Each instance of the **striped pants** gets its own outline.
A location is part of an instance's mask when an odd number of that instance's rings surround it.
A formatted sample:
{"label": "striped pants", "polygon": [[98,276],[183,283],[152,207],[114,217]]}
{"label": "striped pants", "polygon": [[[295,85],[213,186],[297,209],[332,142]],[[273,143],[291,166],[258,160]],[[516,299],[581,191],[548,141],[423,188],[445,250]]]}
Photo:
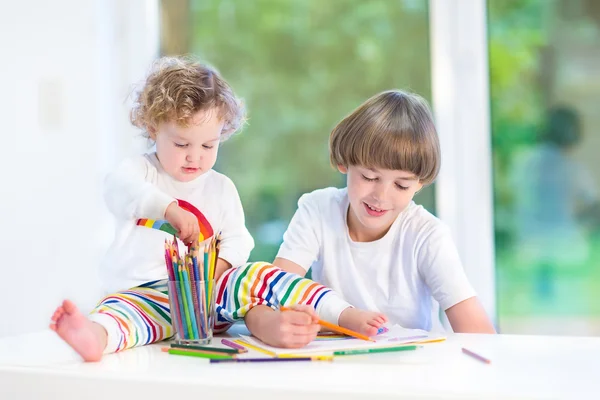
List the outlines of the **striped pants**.
{"label": "striped pants", "polygon": [[[350,305],[339,297],[336,293],[322,285],[294,274],[286,272],[268,263],[258,262],[248,264],[242,267],[227,270],[216,285],[216,318],[214,326],[215,333],[224,332],[235,322],[243,319],[247,312],[256,305],[265,305],[275,309],[281,306],[300,304],[313,306],[321,318],[336,324],[340,313]],[[167,280],[150,282],[124,291],[106,296],[90,314],[90,319],[100,324],[107,330],[108,338],[105,353],[117,352],[129,348],[149,344],[167,339],[174,334],[171,320],[168,297]]]}

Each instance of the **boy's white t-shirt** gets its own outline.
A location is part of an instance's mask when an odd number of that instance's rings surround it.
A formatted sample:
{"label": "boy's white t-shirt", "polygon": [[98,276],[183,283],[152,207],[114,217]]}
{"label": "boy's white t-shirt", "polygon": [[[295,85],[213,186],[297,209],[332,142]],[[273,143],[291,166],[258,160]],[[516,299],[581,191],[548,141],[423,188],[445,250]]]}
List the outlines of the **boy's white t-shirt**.
{"label": "boy's white t-shirt", "polygon": [[298,202],[298,208],[286,232],[277,256],[291,261],[307,269],[312,266],[312,279],[333,289],[354,306],[362,309],[383,312],[391,322],[407,328],[431,330],[432,296],[445,311],[456,304],[476,295],[466,276],[448,227],[422,207],[411,202],[407,209],[401,212],[385,236],[374,242],[354,242],[349,235],[346,221],[349,203],[346,189],[326,188],[303,195]]}
{"label": "boy's white t-shirt", "polygon": [[136,225],[138,219],[143,218],[158,220],[163,219],[167,206],[177,199],[184,200],[192,204],[202,212],[211,225],[215,234],[221,232],[221,244],[219,257],[238,267],[247,262],[250,253],[254,246],[254,242],[245,225],[245,219],[241,202],[236,188],[231,179],[211,169],[191,182],[179,182],[170,177],[163,169],[154,152],[124,160],[115,171],[108,175],[105,182],[105,199],[109,209],[117,219],[115,237],[101,265],[100,272],[103,289],[109,293],[127,289],[151,281],[167,278],[164,254],[164,241],[171,236],[163,231]]}

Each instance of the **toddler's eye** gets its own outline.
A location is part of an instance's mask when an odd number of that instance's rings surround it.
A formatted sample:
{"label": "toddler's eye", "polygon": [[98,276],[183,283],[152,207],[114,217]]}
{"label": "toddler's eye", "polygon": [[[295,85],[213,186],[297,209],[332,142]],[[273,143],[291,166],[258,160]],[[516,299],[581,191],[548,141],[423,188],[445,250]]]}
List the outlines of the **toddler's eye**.
{"label": "toddler's eye", "polygon": [[180,148],[184,148],[188,146],[189,145],[185,144],[174,143],[176,147]]}

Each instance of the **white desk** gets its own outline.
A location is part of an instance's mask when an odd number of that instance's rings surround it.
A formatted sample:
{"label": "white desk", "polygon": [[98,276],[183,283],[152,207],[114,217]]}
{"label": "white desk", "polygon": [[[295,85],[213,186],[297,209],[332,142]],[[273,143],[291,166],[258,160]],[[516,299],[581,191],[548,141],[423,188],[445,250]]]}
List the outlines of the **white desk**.
{"label": "white desk", "polygon": [[[451,335],[446,342],[427,345],[417,351],[345,357],[333,362],[319,362],[223,364],[209,364],[203,359],[170,355],[160,352],[161,345],[146,346],[107,356],[100,363],[82,363],[51,331],[0,340],[0,399],[41,399],[45,398],[76,399],[117,399],[135,396],[139,399],[216,399],[259,399],[278,398],[307,400],[341,398],[347,399],[432,398],[488,399],[495,398],[600,398],[600,338],[579,338],[501,335]],[[466,347],[491,359],[489,366],[461,353],[461,347]]]}

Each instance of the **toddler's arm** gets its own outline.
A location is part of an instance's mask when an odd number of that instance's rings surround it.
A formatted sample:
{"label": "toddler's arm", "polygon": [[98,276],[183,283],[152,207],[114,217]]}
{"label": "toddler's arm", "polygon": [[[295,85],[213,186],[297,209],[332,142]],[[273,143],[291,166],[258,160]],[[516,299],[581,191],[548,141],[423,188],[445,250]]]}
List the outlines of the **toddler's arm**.
{"label": "toddler's arm", "polygon": [[124,160],[115,170],[108,175],[105,181],[104,195],[106,203],[109,209],[116,217],[124,219],[146,218],[151,219],[164,219],[167,207],[176,200],[159,189],[150,181],[152,174],[156,175],[158,171],[142,156]]}
{"label": "toddler's arm", "polygon": [[230,267],[239,267],[247,262],[251,251],[254,247],[254,241],[246,227],[244,213],[239,195],[232,181],[228,180],[222,192],[223,204],[221,211],[221,218],[222,224],[220,228],[221,241],[219,255],[215,273],[217,277]]}

